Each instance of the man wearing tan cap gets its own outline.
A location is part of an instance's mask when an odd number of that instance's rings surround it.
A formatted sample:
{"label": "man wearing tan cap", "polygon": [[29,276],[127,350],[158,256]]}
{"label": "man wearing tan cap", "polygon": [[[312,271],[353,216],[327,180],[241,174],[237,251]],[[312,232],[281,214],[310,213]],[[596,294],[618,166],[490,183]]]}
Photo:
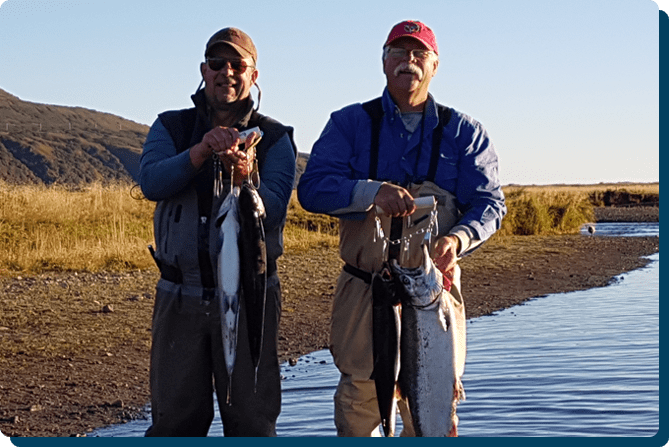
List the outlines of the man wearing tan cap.
{"label": "man wearing tan cap", "polygon": [[[465,336],[464,331],[464,303],[460,290],[460,270],[456,260],[472,251],[499,229],[506,209],[497,171],[497,154],[483,126],[469,116],[437,103],[429,93],[429,86],[439,67],[439,52],[435,35],[429,27],[418,21],[405,21],[393,26],[383,46],[383,69],[386,79],[386,87],[381,97],[363,104],[353,104],[333,113],[311,152],[310,159],[298,185],[298,197],[302,206],[309,211],[340,217],[340,254],[345,266],[338,279],[331,317],[330,351],[341,374],[335,397],[335,422],[339,436],[377,436],[381,418],[374,382],[371,378],[373,370],[372,277],[380,272],[393,251],[403,250],[393,255],[405,267],[417,267],[421,261],[421,237],[410,239],[400,221],[399,232],[393,237],[392,219],[411,215],[417,228],[422,218],[414,202],[420,196],[435,196],[437,200],[438,232],[430,244],[430,255],[444,276],[444,287],[450,289],[457,339],[455,362],[458,376],[464,371]],[[413,435],[404,404],[400,402],[405,435]],[[384,232],[378,231],[377,221]]]}
{"label": "man wearing tan cap", "polygon": [[[194,108],[161,113],[152,126],[145,142],[140,167],[140,185],[146,198],[157,202],[154,218],[155,248],[153,255],[162,275],[157,285],[152,328],[151,366],[150,375],[152,424],[146,436],[206,436],[214,416],[213,395],[215,389],[226,436],[274,436],[281,403],[281,390],[277,346],[281,296],[276,261],[283,251],[282,233],[294,179],[296,150],[292,135],[293,129],[257,112],[250,92],[258,78],[256,46],[248,35],[236,28],[225,28],[214,34],[205,46],[205,60],[200,66],[204,86],[192,96]],[[263,221],[266,236],[267,278],[263,342],[257,372],[251,357],[244,305],[240,306],[236,359],[231,380],[227,372],[222,342],[221,315],[217,290],[217,269],[227,267],[218,265],[218,229],[215,222],[221,204],[233,184],[238,185],[253,171],[259,173],[260,182],[257,190],[264,204],[266,215]],[[257,141],[258,133],[254,132],[242,142],[240,132],[257,127],[263,134],[254,151],[247,154],[241,147]]]}

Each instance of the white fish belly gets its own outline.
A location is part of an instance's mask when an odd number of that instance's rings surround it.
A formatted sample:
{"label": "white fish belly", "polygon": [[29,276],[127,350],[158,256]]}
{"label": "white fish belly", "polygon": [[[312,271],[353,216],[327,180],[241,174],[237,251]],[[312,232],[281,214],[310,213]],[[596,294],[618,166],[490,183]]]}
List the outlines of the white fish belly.
{"label": "white fish belly", "polygon": [[455,412],[458,396],[456,390],[461,386],[456,373],[454,326],[449,324],[448,306],[442,303],[437,309],[423,310],[402,306],[401,363],[400,385],[402,394],[408,401],[412,419],[411,423],[417,436],[436,437],[453,435],[457,421]]}
{"label": "white fish belly", "polygon": [[240,299],[240,259],[238,246],[239,226],[236,209],[232,208],[227,214],[218,232],[222,240],[221,250],[218,257],[218,289],[220,303],[222,338],[226,366],[229,376],[231,376],[236,360],[237,339]]}

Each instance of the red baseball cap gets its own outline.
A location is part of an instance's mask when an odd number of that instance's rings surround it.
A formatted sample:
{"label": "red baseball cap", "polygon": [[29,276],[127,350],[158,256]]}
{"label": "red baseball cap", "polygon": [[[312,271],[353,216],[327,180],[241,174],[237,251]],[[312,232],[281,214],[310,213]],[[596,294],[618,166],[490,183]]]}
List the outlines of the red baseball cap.
{"label": "red baseball cap", "polygon": [[384,45],[384,47],[388,45],[393,41],[401,37],[411,37],[416,39],[423,43],[427,48],[438,54],[438,49],[435,35],[431,29],[421,22],[408,20],[399,23],[393,27]]}

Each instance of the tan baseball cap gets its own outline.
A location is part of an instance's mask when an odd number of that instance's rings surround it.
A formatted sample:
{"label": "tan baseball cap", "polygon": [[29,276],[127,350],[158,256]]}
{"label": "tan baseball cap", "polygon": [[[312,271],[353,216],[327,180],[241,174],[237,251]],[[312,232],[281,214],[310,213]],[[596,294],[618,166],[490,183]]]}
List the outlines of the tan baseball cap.
{"label": "tan baseball cap", "polygon": [[212,36],[207,43],[205,51],[205,57],[207,57],[210,50],[215,46],[221,44],[225,44],[230,46],[236,50],[243,58],[251,57],[256,64],[257,60],[257,50],[251,38],[245,32],[233,27],[228,27],[219,31]]}

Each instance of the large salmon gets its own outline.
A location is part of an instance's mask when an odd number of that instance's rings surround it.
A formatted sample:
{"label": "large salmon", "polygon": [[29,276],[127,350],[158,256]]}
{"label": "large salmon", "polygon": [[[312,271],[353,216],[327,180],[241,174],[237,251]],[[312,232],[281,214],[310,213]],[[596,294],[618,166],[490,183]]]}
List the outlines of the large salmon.
{"label": "large salmon", "polygon": [[465,397],[460,375],[457,368],[456,353],[457,346],[455,316],[450,296],[443,288],[442,274],[434,265],[428,251],[428,246],[423,244],[424,261],[422,266],[412,269],[400,267],[396,262],[391,262],[390,267],[398,284],[396,292],[402,304],[401,319],[399,388],[402,397],[407,400],[412,420],[403,422],[411,424],[416,436],[436,437],[443,436],[457,436],[457,422],[456,409],[458,402]]}
{"label": "large salmon", "polygon": [[266,297],[267,269],[266,243],[263,222],[265,215],[265,210],[263,202],[256,189],[246,181],[241,186],[239,197],[240,237],[239,242],[241,269],[241,282],[247,325],[247,330],[251,356],[255,371],[255,380],[257,383],[257,374],[263,343]]}
{"label": "large salmon", "polygon": [[230,404],[231,381],[236,359],[237,341],[241,287],[240,275],[241,267],[239,244],[240,225],[239,218],[239,201],[240,187],[234,186],[222,203],[215,223],[219,226],[219,240],[221,245],[217,261],[217,284],[220,306],[222,338],[226,367],[229,381],[228,386],[227,403]]}

